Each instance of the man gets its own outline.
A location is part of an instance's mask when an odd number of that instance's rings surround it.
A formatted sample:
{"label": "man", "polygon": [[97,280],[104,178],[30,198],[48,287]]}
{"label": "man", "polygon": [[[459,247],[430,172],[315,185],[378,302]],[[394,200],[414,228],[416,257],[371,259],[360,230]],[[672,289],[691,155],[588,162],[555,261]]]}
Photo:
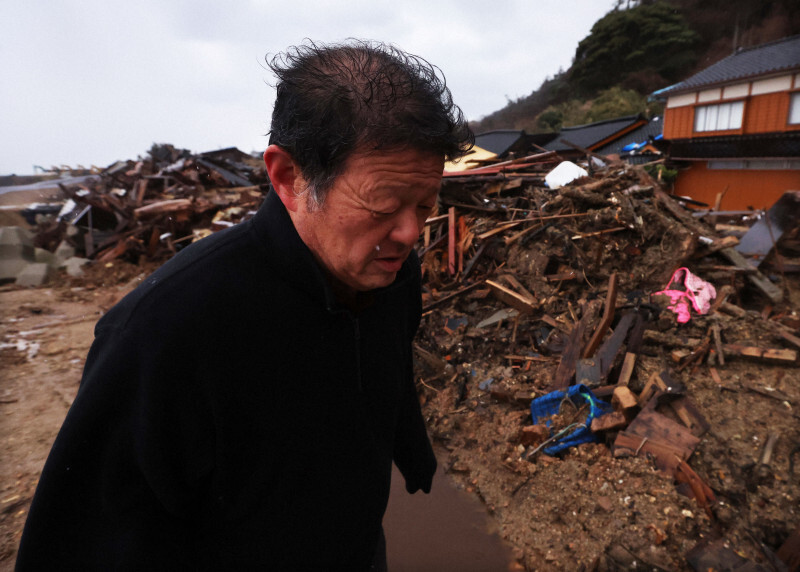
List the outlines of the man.
{"label": "man", "polygon": [[369,570],[386,565],[379,551],[393,459],[405,478],[407,491],[429,490],[436,464],[420,413],[412,378],[411,341],[420,320],[420,272],[413,245],[436,201],[444,161],[463,155],[473,138],[443,81],[427,62],[386,45],[351,41],[338,46],[301,45],[269,62],[278,79],[269,146],[263,156],[273,188],[254,219],[190,246],[166,264],[99,321],[78,394],[45,465],[22,538],[17,570]]}

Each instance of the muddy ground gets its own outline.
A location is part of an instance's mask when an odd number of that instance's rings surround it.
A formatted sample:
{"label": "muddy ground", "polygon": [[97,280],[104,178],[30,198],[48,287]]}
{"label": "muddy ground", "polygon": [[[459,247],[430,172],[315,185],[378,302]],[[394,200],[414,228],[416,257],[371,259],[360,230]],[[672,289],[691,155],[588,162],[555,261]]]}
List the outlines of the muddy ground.
{"label": "muddy ground", "polygon": [[[418,371],[420,394],[431,433],[444,452],[440,460],[457,486],[479,497],[514,550],[518,570],[689,570],[685,554],[700,541],[721,538],[734,554],[772,570],[768,559],[800,524],[800,485],[797,473],[790,472],[790,456],[800,442],[800,367],[733,358],[715,366],[723,383],[714,380],[706,363],[673,374],[683,383],[710,426],[689,463],[715,493],[717,501],[708,513],[677,490],[672,478],[656,470],[646,458],[614,458],[605,443],[580,445],[559,458],[542,455],[522,461],[519,430],[532,422],[525,403],[498,401],[479,386],[489,378],[501,380],[508,389],[537,393],[551,374],[555,363],[537,362],[528,369],[496,366],[494,370],[482,370],[483,361],[471,363],[470,353],[499,352],[520,353],[527,340],[504,322],[490,330],[446,329],[436,313],[425,317],[417,345],[456,357],[467,384],[451,382],[452,376],[432,378],[423,366]],[[19,539],[41,467],[77,389],[84,360],[92,340],[93,325],[106,309],[140,281],[151,269],[120,262],[107,267],[93,266],[82,280],[62,278],[43,288],[23,289],[12,286],[0,287],[0,377],[0,571],[12,570]],[[721,316],[728,340],[770,347],[786,347],[756,312],[743,319]],[[652,347],[644,352],[631,385],[639,384],[670,355],[669,350]],[[791,316],[800,306],[800,283],[796,278],[785,281],[788,301],[772,310]],[[771,432],[780,435],[769,471],[756,471],[754,466]],[[713,317],[699,317],[678,333],[701,337]],[[476,319],[491,309],[474,299],[463,312]],[[755,299],[753,309],[764,307]],[[524,332],[525,322],[515,326]]]}

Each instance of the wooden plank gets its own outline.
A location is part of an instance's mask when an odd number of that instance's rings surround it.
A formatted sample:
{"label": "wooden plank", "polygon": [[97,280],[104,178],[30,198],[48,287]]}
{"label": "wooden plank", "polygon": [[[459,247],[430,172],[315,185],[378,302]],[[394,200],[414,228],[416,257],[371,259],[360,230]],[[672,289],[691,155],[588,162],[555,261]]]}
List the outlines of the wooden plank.
{"label": "wooden plank", "polygon": [[632,376],[634,370],[637,354],[628,352],[625,356],[618,380],[618,385],[623,386],[627,386]]}
{"label": "wooden plank", "polygon": [[528,299],[532,302],[535,302],[535,296],[527,290],[523,284],[512,274],[504,274],[499,276],[499,279],[506,281],[509,285],[509,286]]}
{"label": "wooden plank", "polygon": [[627,313],[622,317],[611,335],[603,344],[597,352],[596,357],[599,362],[602,378],[605,379],[612,367],[627,335],[636,318],[636,313]]}
{"label": "wooden plank", "polygon": [[139,218],[181,211],[189,211],[192,207],[192,201],[188,199],[168,199],[170,200],[159,201],[137,208],[133,211],[135,218]]}
{"label": "wooden plank", "polygon": [[799,348],[800,348],[800,338],[780,329],[776,329],[776,333],[781,336],[786,340],[793,344]]}
{"label": "wooden plank", "polygon": [[536,309],[536,305],[535,301],[525,297],[502,285],[492,280],[486,280],[486,284],[490,287],[497,298],[522,313],[529,313]]}
{"label": "wooden plank", "polygon": [[456,271],[456,218],[455,207],[450,207],[448,213],[448,271],[451,276],[455,275]]}
{"label": "wooden plank", "polygon": [[566,348],[562,354],[560,361],[549,390],[563,390],[569,387],[571,380],[575,374],[577,361],[581,353],[583,341],[583,336],[589,325],[594,319],[599,309],[600,304],[600,300],[593,300],[584,306],[583,316],[573,329],[568,339]]}
{"label": "wooden plank", "polygon": [[793,350],[783,349],[779,349],[761,348],[753,346],[747,346],[735,344],[724,344],[723,349],[726,353],[755,358],[789,364],[797,361],[797,352]]}
{"label": "wooden plank", "polygon": [[612,405],[615,411],[620,411],[624,413],[630,414],[631,411],[638,408],[637,398],[627,386],[620,386],[614,389],[612,400]]}
{"label": "wooden plank", "polygon": [[617,430],[623,429],[628,425],[628,421],[622,412],[614,411],[593,419],[590,428],[593,433],[604,431]]}
{"label": "wooden plank", "polygon": [[613,320],[616,304],[618,276],[614,272],[609,279],[603,316],[589,343],[586,347],[582,354],[584,358],[592,357],[599,346],[602,339]]}
{"label": "wooden plank", "polygon": [[[654,411],[646,410],[641,411],[624,432],[617,436],[615,446],[631,448],[635,451],[641,446],[640,455],[642,451],[653,452],[657,459],[657,464],[670,467],[676,466],[675,459],[669,458],[667,454],[672,453],[682,460],[688,459],[701,440],[680,424]],[[648,451],[648,445],[655,450]],[[646,439],[644,446],[641,442]]]}
{"label": "wooden plank", "polygon": [[[748,280],[774,303],[780,303],[783,299],[783,291],[773,283],[765,276],[761,272],[756,270],[756,272],[749,272],[747,275]],[[755,268],[740,253],[733,248],[730,247],[720,250],[720,254],[726,258],[737,267],[751,269]]]}

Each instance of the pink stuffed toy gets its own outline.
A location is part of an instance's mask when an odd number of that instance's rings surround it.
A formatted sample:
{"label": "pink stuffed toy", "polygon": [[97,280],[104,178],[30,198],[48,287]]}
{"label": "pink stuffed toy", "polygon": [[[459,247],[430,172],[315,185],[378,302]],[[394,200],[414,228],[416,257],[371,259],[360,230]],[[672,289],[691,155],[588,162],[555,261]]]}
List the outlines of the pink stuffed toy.
{"label": "pink stuffed toy", "polygon": [[716,291],[713,285],[694,275],[686,267],[681,267],[674,272],[665,290],[657,292],[653,295],[664,295],[669,296],[671,305],[667,307],[678,315],[677,321],[682,324],[688,322],[691,316],[690,304],[698,314],[705,314],[709,311],[711,302],[716,296]]}

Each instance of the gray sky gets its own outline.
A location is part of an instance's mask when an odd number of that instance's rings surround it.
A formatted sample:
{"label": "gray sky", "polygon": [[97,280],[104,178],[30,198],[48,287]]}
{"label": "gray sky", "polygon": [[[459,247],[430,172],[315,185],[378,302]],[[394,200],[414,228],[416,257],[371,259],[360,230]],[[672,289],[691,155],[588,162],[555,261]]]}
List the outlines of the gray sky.
{"label": "gray sky", "polygon": [[106,166],[118,159],[133,159],[146,153],[153,141],[201,152],[234,145],[247,152],[264,149],[273,100],[272,77],[264,65],[264,57],[309,38],[326,43],[353,37],[386,41],[429,60],[443,70],[455,99],[470,120],[477,119],[538,88],[545,78],[569,67],[578,42],[588,35],[592,25],[613,7],[614,0],[440,0],[353,0],[343,1],[207,0],[0,0],[0,20],[4,25],[0,40],[0,174],[31,174],[35,165]]}

